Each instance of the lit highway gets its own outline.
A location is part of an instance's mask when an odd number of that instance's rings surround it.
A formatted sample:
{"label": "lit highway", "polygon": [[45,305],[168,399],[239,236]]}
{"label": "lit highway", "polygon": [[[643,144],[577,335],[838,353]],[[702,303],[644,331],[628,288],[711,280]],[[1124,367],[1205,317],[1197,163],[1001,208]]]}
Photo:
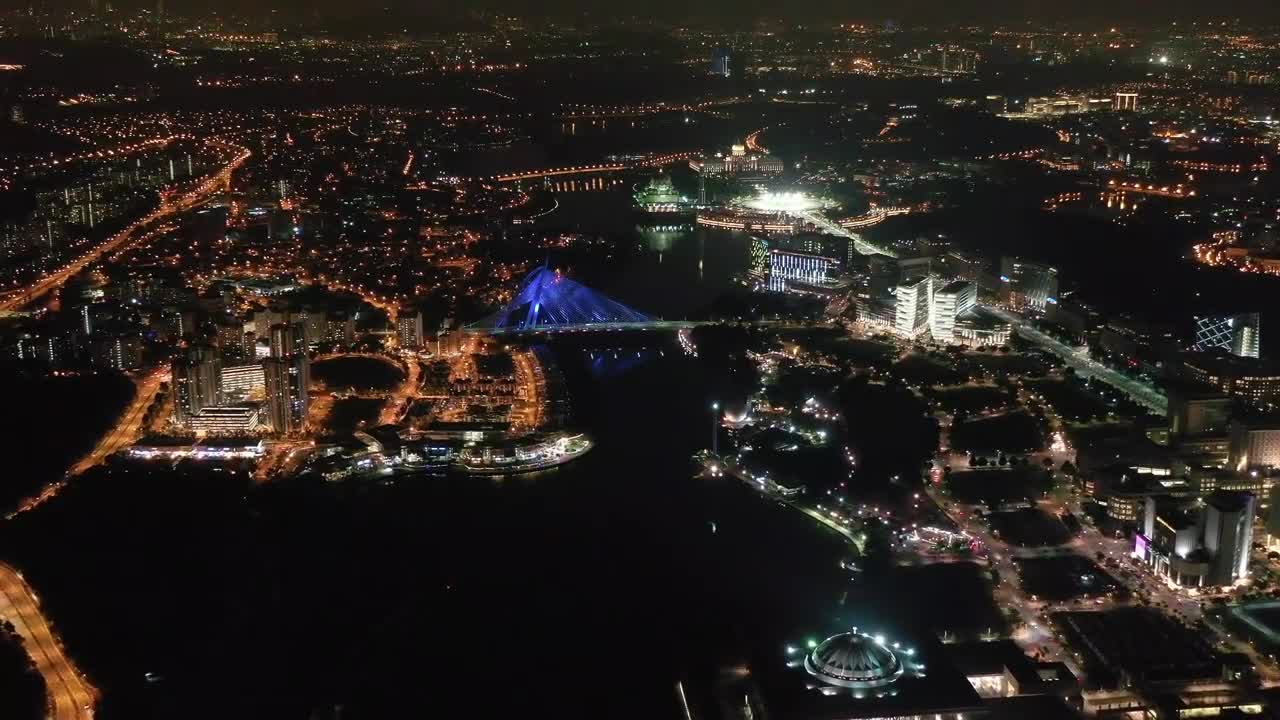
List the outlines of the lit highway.
{"label": "lit highway", "polygon": [[24,645],[46,685],[51,707],[50,720],[88,720],[93,717],[93,710],[97,697],[97,691],[81,674],[64,650],[41,612],[36,594],[15,569],[0,562],[0,617],[12,623],[24,641]]}
{"label": "lit highway", "polygon": [[136,389],[134,399],[121,415],[117,422],[99,442],[92,451],[73,466],[65,477],[44,487],[41,492],[23,501],[17,509],[7,515],[5,519],[11,519],[18,514],[34,509],[56,496],[66,485],[69,478],[82,473],[102,462],[111,455],[133,443],[145,433],[144,420],[147,408],[151,405],[162,384],[169,380],[169,371],[165,368],[160,368],[140,379],[134,378]]}
{"label": "lit highway", "polygon": [[1125,375],[1079,352],[1074,348],[1037,329],[1024,319],[1000,308],[982,305],[981,310],[1011,324],[1018,334],[1059,357],[1082,377],[1094,377],[1122,391],[1135,401],[1157,414],[1166,415],[1168,411],[1168,399],[1164,393]]}
{"label": "lit highway", "polygon": [[160,389],[161,385],[170,379],[168,370],[163,368],[155,370],[140,380],[135,380],[136,392],[134,399],[117,423],[99,443],[92,452],[71,468],[70,474],[74,476],[82,473],[105,460],[109,456],[135,442],[145,432],[144,419],[147,408],[151,405]]}
{"label": "lit highway", "polygon": [[139,230],[169,216],[191,209],[208,200],[216,191],[229,186],[231,174],[243,164],[251,154],[248,150],[216,142],[212,142],[223,147],[238,149],[238,153],[223,169],[207,178],[192,189],[163,196],[159,207],[140,219],[133,222],[88,252],[73,260],[58,270],[43,277],[27,287],[8,292],[0,302],[0,311],[12,311],[17,310],[47,293],[60,287],[70,279],[108,254],[124,248]]}

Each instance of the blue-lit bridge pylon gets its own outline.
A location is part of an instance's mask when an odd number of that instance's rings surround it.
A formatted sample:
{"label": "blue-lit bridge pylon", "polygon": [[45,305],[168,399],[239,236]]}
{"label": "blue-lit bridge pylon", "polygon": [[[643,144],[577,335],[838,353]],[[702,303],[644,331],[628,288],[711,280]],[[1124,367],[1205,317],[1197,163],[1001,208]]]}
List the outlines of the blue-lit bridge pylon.
{"label": "blue-lit bridge pylon", "polygon": [[591,329],[619,329],[661,327],[669,324],[632,309],[546,267],[539,267],[525,278],[515,296],[508,304],[492,315],[467,327],[468,331],[494,334]]}

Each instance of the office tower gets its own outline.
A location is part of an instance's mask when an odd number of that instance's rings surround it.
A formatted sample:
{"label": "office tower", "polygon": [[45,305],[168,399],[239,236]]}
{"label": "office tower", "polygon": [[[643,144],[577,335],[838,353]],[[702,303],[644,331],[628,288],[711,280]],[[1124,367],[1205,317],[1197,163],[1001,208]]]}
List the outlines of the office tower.
{"label": "office tower", "polygon": [[1251,492],[1219,490],[1209,494],[1202,503],[1169,497],[1148,496],[1144,502],[1143,532],[1136,537],[1135,554],[1149,563],[1156,574],[1184,587],[1228,587],[1247,576],[1258,497]]}
{"label": "office tower", "polygon": [[944,272],[957,278],[977,284],[987,270],[987,260],[979,255],[962,251],[952,251],[939,259]]}
{"label": "office tower", "polygon": [[400,347],[414,349],[422,347],[424,343],[424,320],[423,315],[420,311],[412,312],[404,311],[397,318],[397,339]]}
{"label": "office tower", "polygon": [[1169,430],[1171,438],[1223,433],[1227,431],[1231,419],[1234,400],[1224,393],[1209,391],[1198,391],[1172,385],[1168,390],[1169,404]]}
{"label": "office tower", "polygon": [[1001,262],[1001,280],[1008,287],[1010,295],[1010,304],[1016,309],[1043,312],[1048,304],[1056,304],[1058,289],[1058,270],[1050,266],[1026,261],[1019,258],[1005,256]]}
{"label": "office tower", "polygon": [[894,327],[895,333],[902,337],[913,338],[928,330],[932,289],[932,278],[924,277],[911,284],[899,285],[896,291],[895,318]]}
{"label": "office tower", "polygon": [[1206,498],[1203,525],[1204,546],[1212,558],[1207,580],[1209,585],[1229,585],[1246,577],[1251,549],[1254,518],[1256,507],[1256,498],[1252,493],[1218,491]]}
{"label": "office tower", "polygon": [[1195,338],[1194,349],[1198,351],[1208,351],[1214,349],[1225,350],[1236,356],[1256,358],[1260,357],[1260,314],[1255,312],[1224,316],[1204,316],[1195,318]]}
{"label": "office tower", "polygon": [[1135,92],[1116,92],[1114,98],[1113,109],[1117,111],[1126,111],[1130,112],[1137,111],[1138,107],[1138,94]]}
{"label": "office tower", "polygon": [[725,78],[731,77],[731,54],[729,48],[719,47],[714,50],[711,58],[710,71],[712,75]]}
{"label": "office tower", "polygon": [[220,405],[222,401],[221,372],[221,363],[215,349],[203,346],[189,348],[184,356],[173,361],[172,366],[172,381],[175,392],[174,417],[178,423],[187,423],[194,416],[206,408]]}
{"label": "office tower", "polygon": [[1254,470],[1271,470],[1280,469],[1280,417],[1253,417],[1233,421],[1231,429],[1229,459],[1229,467],[1240,474]]}
{"label": "office tower", "polygon": [[976,301],[976,286],[970,282],[959,280],[950,283],[935,292],[933,297],[930,327],[933,338],[936,342],[949,344],[955,341],[955,326],[958,318],[972,311]]}
{"label": "office tower", "polygon": [[1239,357],[1217,349],[1205,352],[1184,354],[1181,371],[1182,376],[1195,382],[1212,387],[1222,392],[1239,398],[1248,404],[1265,411],[1280,410],[1280,366],[1273,362],[1257,358]]}

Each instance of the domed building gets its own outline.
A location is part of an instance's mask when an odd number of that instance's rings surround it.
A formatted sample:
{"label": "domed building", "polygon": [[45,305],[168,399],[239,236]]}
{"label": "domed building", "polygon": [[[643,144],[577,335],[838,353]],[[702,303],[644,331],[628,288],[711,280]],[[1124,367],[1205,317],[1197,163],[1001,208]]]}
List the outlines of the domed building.
{"label": "domed building", "polygon": [[904,674],[904,667],[894,652],[869,635],[852,632],[846,632],[832,636],[816,646],[804,661],[805,670],[811,675],[830,685],[855,689],[866,689],[882,687],[891,684]]}

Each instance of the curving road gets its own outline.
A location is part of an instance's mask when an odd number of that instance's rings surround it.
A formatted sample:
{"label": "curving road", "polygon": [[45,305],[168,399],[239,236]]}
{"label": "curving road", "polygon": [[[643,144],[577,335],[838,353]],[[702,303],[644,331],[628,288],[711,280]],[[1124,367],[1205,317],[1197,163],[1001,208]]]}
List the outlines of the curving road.
{"label": "curving road", "polygon": [[135,379],[136,390],[134,399],[122,414],[116,424],[101,440],[91,453],[70,469],[71,476],[81,474],[123,448],[134,443],[146,431],[143,422],[146,411],[154,400],[162,384],[171,378],[168,368],[158,368],[143,378]]}
{"label": "curving road", "polygon": [[134,378],[136,389],[134,399],[120,416],[116,423],[103,437],[91,452],[69,469],[66,476],[44,487],[39,493],[24,500],[16,509],[5,516],[6,521],[19,514],[36,508],[54,497],[66,487],[69,478],[82,473],[103,461],[111,455],[136,441],[144,432],[143,420],[147,409],[151,404],[163,383],[169,380],[169,370],[161,367],[142,378]]}
{"label": "curving road", "polygon": [[0,617],[11,622],[24,641],[25,647],[45,681],[52,710],[48,716],[52,720],[90,720],[93,716],[93,709],[97,699],[97,690],[85,679],[65,652],[40,610],[36,594],[15,569],[0,562]]}
{"label": "curving road", "polygon": [[1168,415],[1168,399],[1165,394],[1094,360],[1076,349],[1037,329],[1030,323],[1021,317],[1002,309],[982,304],[978,309],[1011,324],[1018,334],[1059,357],[1082,377],[1094,377],[1128,394],[1131,398],[1159,415]]}

